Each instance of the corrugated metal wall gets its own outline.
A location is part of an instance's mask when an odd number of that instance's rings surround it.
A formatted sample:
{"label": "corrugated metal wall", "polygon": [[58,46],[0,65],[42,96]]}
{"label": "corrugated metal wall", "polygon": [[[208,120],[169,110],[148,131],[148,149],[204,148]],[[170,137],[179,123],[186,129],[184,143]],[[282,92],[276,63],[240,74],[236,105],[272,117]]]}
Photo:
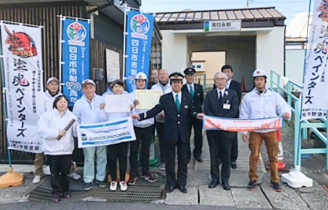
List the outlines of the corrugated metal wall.
{"label": "corrugated metal wall", "polygon": [[[43,35],[43,58],[44,76],[44,80],[51,76],[59,76],[58,66],[59,66],[58,48],[59,44],[59,20],[57,16],[61,14],[65,16],[78,17],[84,18],[86,5],[82,2],[67,2],[51,3],[43,4],[45,3],[34,4],[34,3],[23,5],[25,4],[0,4],[0,20],[8,21],[25,23],[27,24],[40,25],[44,26]],[[0,103],[1,112],[0,143],[0,162],[7,162],[6,142],[4,122],[4,115],[2,107],[2,103]],[[13,160],[20,162],[29,161],[33,160],[34,156],[33,154],[18,155],[22,152],[12,151]],[[3,102],[2,95],[1,93],[1,102]]]}

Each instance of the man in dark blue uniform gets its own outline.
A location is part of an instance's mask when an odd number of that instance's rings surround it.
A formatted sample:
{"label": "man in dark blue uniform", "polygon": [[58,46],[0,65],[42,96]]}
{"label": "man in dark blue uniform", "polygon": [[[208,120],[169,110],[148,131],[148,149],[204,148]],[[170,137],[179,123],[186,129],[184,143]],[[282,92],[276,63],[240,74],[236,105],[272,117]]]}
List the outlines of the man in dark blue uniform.
{"label": "man in dark blue uniform", "polygon": [[[150,118],[164,110],[165,114],[164,133],[163,140],[166,158],[166,177],[167,179],[166,188],[168,192],[172,192],[176,187],[183,193],[187,193],[186,185],[187,177],[187,159],[189,135],[189,122],[191,118],[202,118],[204,114],[195,112],[192,106],[192,101],[190,95],[182,92],[181,91],[183,84],[182,80],[184,76],[180,73],[176,72],[169,75],[172,92],[166,94],[161,97],[159,103],[152,109],[144,113],[138,114],[133,114],[131,118],[142,120]],[[177,179],[175,172],[175,159],[176,149],[177,147],[178,163]]]}
{"label": "man in dark blue uniform", "polygon": [[[202,85],[196,84],[194,82],[194,74],[196,73],[195,69],[190,67],[185,69],[184,72],[187,83],[182,87],[182,92],[186,92],[187,93],[191,96],[193,109],[197,112],[200,113],[202,112],[202,106],[204,98],[203,88]],[[191,132],[192,126],[194,129],[194,148],[193,153],[195,160],[199,162],[203,162],[202,158],[201,157],[203,140],[202,133],[202,120],[195,119],[191,119],[190,123],[190,127],[189,131],[191,136]],[[190,160],[191,154],[191,152],[190,145],[188,147],[188,160]],[[189,143],[190,144],[190,141],[188,141]]]}

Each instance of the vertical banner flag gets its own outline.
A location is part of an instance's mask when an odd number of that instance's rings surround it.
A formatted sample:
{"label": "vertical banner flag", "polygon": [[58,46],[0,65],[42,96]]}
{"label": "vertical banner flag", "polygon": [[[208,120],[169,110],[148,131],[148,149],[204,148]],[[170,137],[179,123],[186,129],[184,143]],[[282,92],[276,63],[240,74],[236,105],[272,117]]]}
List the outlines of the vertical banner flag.
{"label": "vertical banner flag", "polygon": [[154,17],[149,14],[142,14],[136,11],[129,11],[127,17],[127,30],[126,53],[127,57],[126,59],[125,76],[127,79],[127,84],[129,92],[132,92],[136,87],[134,80],[136,74],[140,72],[144,72],[148,78],[149,72],[149,67],[151,50],[152,38],[152,34],[154,22]]}
{"label": "vertical banner flag", "polygon": [[328,6],[328,2],[325,0],[315,0],[313,14],[313,20],[311,25],[311,29],[309,35],[309,41],[307,45],[307,51],[305,68],[304,77],[304,83],[302,97],[302,114],[301,119],[311,119],[325,117],[327,112],[328,106],[328,94],[327,90],[328,86],[328,81],[325,76],[327,68],[328,60],[327,54],[328,48],[328,10],[326,9]]}
{"label": "vertical banner flag", "polygon": [[40,116],[45,111],[44,104],[39,102],[44,100],[43,81],[42,46],[42,40],[41,27],[32,27],[12,24],[0,23],[1,43],[2,47],[4,79],[4,83],[6,95],[7,125],[6,129],[9,149],[18,150],[28,152],[38,153],[42,152],[41,138],[37,134],[37,123]]}
{"label": "vertical banner flag", "polygon": [[76,101],[82,96],[82,81],[89,78],[89,71],[90,67],[89,63],[90,33],[90,25],[88,20],[72,19],[66,17],[62,17],[60,21],[63,21],[62,28],[62,59],[63,63],[62,70],[62,82],[64,83],[63,94],[68,97],[70,106],[73,106]]}

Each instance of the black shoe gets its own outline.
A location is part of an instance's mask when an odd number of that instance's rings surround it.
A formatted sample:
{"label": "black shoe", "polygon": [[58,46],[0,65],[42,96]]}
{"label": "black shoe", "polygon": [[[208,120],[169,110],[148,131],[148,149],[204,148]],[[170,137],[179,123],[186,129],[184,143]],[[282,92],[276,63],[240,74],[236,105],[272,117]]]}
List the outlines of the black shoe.
{"label": "black shoe", "polygon": [[256,180],[250,180],[249,184],[247,185],[247,189],[250,190],[254,190],[257,185],[259,185]]}
{"label": "black shoe", "polygon": [[237,167],[237,166],[236,162],[232,162],[231,164],[231,168],[236,169]]}
{"label": "black shoe", "polygon": [[187,193],[187,190],[185,186],[180,186],[179,188],[180,192],[185,193]]}
{"label": "black shoe", "polygon": [[69,199],[71,198],[71,194],[70,191],[65,191],[67,192],[63,192],[61,196],[62,198]]}
{"label": "black shoe", "polygon": [[169,193],[174,191],[175,187],[173,186],[167,186],[167,192]]}
{"label": "black shoe", "polygon": [[87,191],[91,190],[92,186],[93,183],[91,182],[89,183],[85,183],[84,187],[85,191]]}
{"label": "black shoe", "polygon": [[197,156],[199,157],[195,157],[195,160],[201,163],[203,162],[203,158],[202,160],[201,156]]}
{"label": "black shoe", "polygon": [[106,186],[106,181],[102,181],[96,180],[97,185],[101,188],[105,188]]}
{"label": "black shoe", "polygon": [[282,188],[281,188],[279,183],[277,182],[271,182],[270,185],[276,192],[282,192]]}
{"label": "black shoe", "polygon": [[221,183],[218,181],[211,181],[209,185],[208,184],[208,188],[214,188]]}
{"label": "black shoe", "polygon": [[223,189],[226,190],[230,190],[230,186],[228,182],[222,182]]}

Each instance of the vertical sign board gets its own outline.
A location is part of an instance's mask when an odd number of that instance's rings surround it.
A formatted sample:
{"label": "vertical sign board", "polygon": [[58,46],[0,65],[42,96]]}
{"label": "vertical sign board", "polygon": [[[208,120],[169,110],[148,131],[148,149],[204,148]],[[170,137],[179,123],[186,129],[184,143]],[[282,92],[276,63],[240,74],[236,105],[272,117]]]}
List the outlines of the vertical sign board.
{"label": "vertical sign board", "polygon": [[45,111],[44,104],[39,102],[44,101],[43,80],[42,47],[42,40],[41,27],[34,27],[12,24],[0,23],[0,27],[3,62],[4,80],[6,102],[7,124],[6,129],[9,148],[10,149],[28,152],[38,153],[42,152],[42,144],[41,139],[37,133],[37,123],[40,116]]}
{"label": "vertical sign board", "polygon": [[301,119],[312,119],[326,117],[328,106],[328,94],[327,90],[328,86],[328,81],[326,77],[328,60],[327,54],[328,48],[328,10],[326,9],[328,6],[328,2],[321,0],[315,0],[313,12],[313,20],[311,25],[311,29],[309,35],[309,41],[307,45],[307,51],[305,69],[303,77],[304,84],[303,88],[302,99],[302,108],[301,112],[302,114]]}
{"label": "vertical sign board", "polygon": [[82,81],[89,78],[90,72],[90,60],[89,56],[90,46],[90,25],[88,20],[71,19],[62,17],[61,21],[63,21],[62,36],[63,41],[62,48],[62,58],[63,62],[62,71],[62,81],[64,84],[63,90],[63,94],[69,99],[69,105],[73,106],[76,101],[83,95],[82,90]]}
{"label": "vertical sign board", "polygon": [[127,79],[127,84],[129,92],[132,92],[136,87],[134,79],[137,73],[144,72],[148,78],[149,72],[149,68],[150,58],[152,39],[152,34],[154,22],[154,17],[149,14],[142,14],[136,11],[130,11],[127,16],[127,33],[128,31],[126,46],[126,56],[127,54],[126,63],[126,67],[125,76]]}

